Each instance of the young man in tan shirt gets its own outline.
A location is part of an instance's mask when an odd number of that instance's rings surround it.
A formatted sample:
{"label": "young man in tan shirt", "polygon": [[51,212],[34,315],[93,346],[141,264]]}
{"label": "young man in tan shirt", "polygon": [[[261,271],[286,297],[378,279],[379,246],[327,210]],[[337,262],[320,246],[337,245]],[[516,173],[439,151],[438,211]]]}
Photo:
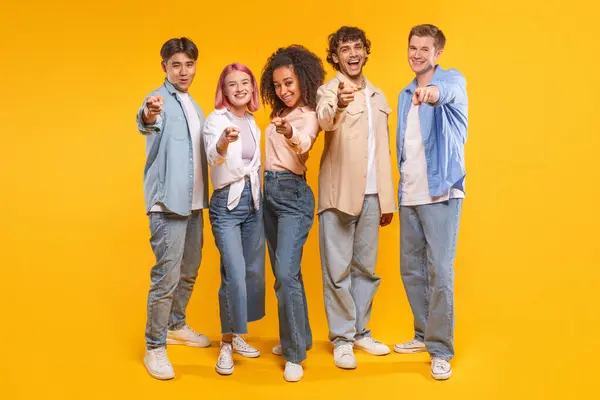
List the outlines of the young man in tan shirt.
{"label": "young man in tan shirt", "polygon": [[339,368],[350,369],[356,368],[356,359],[353,352],[353,346],[375,355],[389,354],[390,350],[386,345],[373,339],[367,325],[370,318],[373,298],[381,280],[374,272],[377,256],[379,226],[389,225],[396,210],[391,168],[388,123],[389,108],[385,96],[364,77],[362,71],[370,52],[370,42],[360,28],[344,26],[329,36],[328,62],[338,71],[335,77],[318,89],[316,111],[320,126],[325,132],[325,145],[321,161],[318,208],[320,229],[320,243],[326,313],[329,326],[329,338],[334,346],[334,362]]}

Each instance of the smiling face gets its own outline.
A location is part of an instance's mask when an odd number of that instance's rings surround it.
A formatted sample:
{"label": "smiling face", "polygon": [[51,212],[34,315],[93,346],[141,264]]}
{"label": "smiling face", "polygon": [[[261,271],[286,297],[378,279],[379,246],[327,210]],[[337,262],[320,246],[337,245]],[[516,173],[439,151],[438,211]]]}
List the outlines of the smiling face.
{"label": "smiling face", "polygon": [[416,75],[420,75],[426,73],[434,68],[438,59],[442,55],[442,50],[436,50],[434,44],[434,38],[430,36],[419,36],[413,35],[410,39],[408,50],[408,59],[410,67]]}
{"label": "smiling face", "polygon": [[226,75],[224,82],[223,92],[226,97],[233,108],[238,109],[245,109],[248,104],[252,99],[253,91],[253,86],[251,77],[247,73],[235,70]]}
{"label": "smiling face", "polygon": [[300,86],[297,76],[292,66],[284,66],[276,68],[273,72],[273,82],[276,94],[281,101],[289,108],[303,105]]}
{"label": "smiling face", "polygon": [[353,41],[348,41],[339,43],[336,54],[332,55],[334,63],[338,65],[340,70],[344,75],[353,80],[362,77],[362,69],[366,61],[367,57],[366,49],[364,43],[360,40],[355,40]]}
{"label": "smiling face", "polygon": [[173,54],[167,61],[162,63],[163,70],[166,74],[167,79],[175,88],[181,92],[187,92],[193,81],[196,71],[196,61],[187,54],[183,52]]}

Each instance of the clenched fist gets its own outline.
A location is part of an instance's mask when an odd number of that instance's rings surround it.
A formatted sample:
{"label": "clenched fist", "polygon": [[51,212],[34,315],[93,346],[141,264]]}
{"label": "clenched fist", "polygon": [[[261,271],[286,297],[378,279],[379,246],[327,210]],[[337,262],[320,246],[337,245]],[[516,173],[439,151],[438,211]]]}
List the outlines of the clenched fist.
{"label": "clenched fist", "polygon": [[162,112],[162,108],[164,103],[164,98],[159,95],[154,96],[150,96],[146,101],[144,108],[142,117],[145,124],[152,124],[156,122],[156,118]]}
{"label": "clenched fist", "polygon": [[435,86],[428,86],[423,88],[417,88],[414,93],[412,99],[412,103],[415,105],[420,105],[424,103],[435,104],[438,102],[440,95],[439,88]]}
{"label": "clenched fist", "polygon": [[385,213],[387,214],[382,214],[380,220],[380,226],[383,227],[387,226],[388,225],[392,222],[393,218],[393,213]]}

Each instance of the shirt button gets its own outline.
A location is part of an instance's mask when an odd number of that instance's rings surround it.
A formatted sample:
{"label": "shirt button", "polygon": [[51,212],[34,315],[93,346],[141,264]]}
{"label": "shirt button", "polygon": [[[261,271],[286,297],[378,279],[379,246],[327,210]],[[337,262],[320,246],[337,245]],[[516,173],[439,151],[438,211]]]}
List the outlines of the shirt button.
{"label": "shirt button", "polygon": [[188,176],[191,178],[193,178],[193,175]]}

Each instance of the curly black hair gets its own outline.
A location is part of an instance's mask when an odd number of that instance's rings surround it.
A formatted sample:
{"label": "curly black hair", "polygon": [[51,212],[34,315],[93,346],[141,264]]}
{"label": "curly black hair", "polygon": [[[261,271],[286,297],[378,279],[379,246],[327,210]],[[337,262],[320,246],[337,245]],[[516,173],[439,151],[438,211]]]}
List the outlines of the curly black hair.
{"label": "curly black hair", "polygon": [[318,88],[322,85],[325,77],[325,73],[321,59],[316,55],[301,45],[291,45],[284,48],[280,48],[269,57],[262,72],[260,92],[263,104],[268,105],[272,108],[271,117],[276,116],[287,107],[283,101],[277,96],[273,80],[273,73],[275,69],[284,66],[291,66],[297,76],[301,92],[302,98],[305,104],[314,109],[316,108],[316,96]]}
{"label": "curly black hair", "polygon": [[327,60],[335,69],[339,71],[340,67],[338,63],[334,63],[333,55],[337,55],[337,52],[339,44],[350,41],[362,41],[367,55],[363,65],[367,63],[370,52],[371,42],[367,38],[365,32],[359,28],[348,26],[343,26],[328,37],[329,46],[327,50]]}

